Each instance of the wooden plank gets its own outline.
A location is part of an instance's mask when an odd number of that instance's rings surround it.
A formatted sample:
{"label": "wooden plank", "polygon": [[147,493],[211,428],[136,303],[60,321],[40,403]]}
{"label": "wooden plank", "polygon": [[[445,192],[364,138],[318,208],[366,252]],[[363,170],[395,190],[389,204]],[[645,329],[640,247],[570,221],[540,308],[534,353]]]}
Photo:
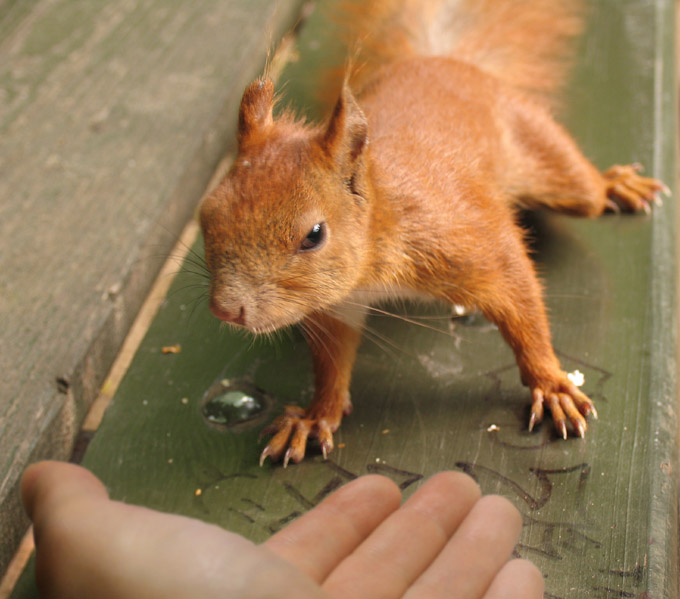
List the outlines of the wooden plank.
{"label": "wooden plank", "polygon": [[67,458],[83,417],[93,399],[140,304],[182,226],[187,222],[212,172],[233,139],[234,117],[243,85],[263,67],[267,46],[295,23],[301,2],[296,0],[149,2],[66,0],[36,0],[32,2],[0,3],[0,312],[0,364],[3,374],[0,408],[0,573],[4,570],[26,525],[15,488],[26,464],[42,457]]}
{"label": "wooden plank", "polygon": [[[601,420],[592,423],[586,440],[559,441],[548,424],[533,434],[526,433],[527,391],[520,384],[512,355],[495,329],[476,316],[450,324],[448,310],[411,308],[408,313],[428,326],[420,327],[398,320],[373,317],[359,355],[352,388],[355,410],[336,435],[337,449],[326,462],[316,453],[295,467],[258,466],[258,430],[288,403],[309,401],[312,381],[307,349],[298,334],[282,335],[275,343],[255,342],[217,326],[194,287],[190,262],[174,285],[145,339],[85,457],[85,464],[103,479],[115,498],[201,518],[261,541],[348,479],[367,472],[381,472],[393,478],[410,494],[422,478],[443,469],[461,469],[475,476],[485,492],[506,494],[522,512],[525,525],[517,553],[533,560],[546,575],[547,597],[566,599],[617,597],[677,597],[677,415],[675,247],[676,208],[671,200],[648,216],[608,216],[591,222],[548,213],[526,217],[546,285],[555,345],[566,369],[585,373],[585,388],[597,403]],[[611,162],[641,161],[653,175],[675,184],[675,130],[674,2],[666,0],[599,0],[593,3],[592,21],[569,99],[568,123],[588,153],[603,168]],[[249,421],[227,428],[209,422],[203,406],[223,383],[256,394],[265,408]],[[303,77],[308,53],[320,63],[317,47],[327,34],[322,19],[304,31],[300,44],[303,62],[288,71],[290,77]],[[163,355],[161,347],[177,343],[182,351]],[[287,89],[305,89],[298,80]]]}

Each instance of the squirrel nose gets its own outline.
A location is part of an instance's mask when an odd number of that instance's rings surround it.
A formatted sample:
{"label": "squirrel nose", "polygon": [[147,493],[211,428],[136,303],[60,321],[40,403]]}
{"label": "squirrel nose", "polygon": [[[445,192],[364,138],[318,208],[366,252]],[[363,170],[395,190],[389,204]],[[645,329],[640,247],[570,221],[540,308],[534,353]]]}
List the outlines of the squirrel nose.
{"label": "squirrel nose", "polygon": [[238,313],[230,311],[220,306],[213,300],[210,301],[210,310],[214,316],[223,321],[238,325],[245,326],[245,310],[244,306],[240,306]]}

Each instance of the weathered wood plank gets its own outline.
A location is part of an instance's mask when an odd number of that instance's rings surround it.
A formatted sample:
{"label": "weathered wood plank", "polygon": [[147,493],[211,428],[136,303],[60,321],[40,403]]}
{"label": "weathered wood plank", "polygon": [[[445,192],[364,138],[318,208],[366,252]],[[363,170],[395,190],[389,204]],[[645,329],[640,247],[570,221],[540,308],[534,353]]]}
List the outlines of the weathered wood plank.
{"label": "weathered wood plank", "polygon": [[15,488],[26,463],[44,457],[67,458],[77,429],[154,277],[182,226],[187,222],[216,165],[232,142],[235,112],[244,83],[261,70],[268,46],[295,23],[301,2],[294,0],[152,2],[65,0],[0,3],[0,363],[3,378],[0,395],[0,574],[4,569],[26,525]]}

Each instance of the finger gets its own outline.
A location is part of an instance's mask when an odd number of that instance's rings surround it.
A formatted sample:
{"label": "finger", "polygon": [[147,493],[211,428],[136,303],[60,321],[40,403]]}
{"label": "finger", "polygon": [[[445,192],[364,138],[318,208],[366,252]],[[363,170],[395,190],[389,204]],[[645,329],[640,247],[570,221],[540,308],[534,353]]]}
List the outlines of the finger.
{"label": "finger", "polygon": [[431,565],[404,595],[404,599],[437,599],[451,596],[451,590],[455,589],[456,599],[476,599],[484,594],[493,579],[507,561],[519,536],[522,524],[520,514],[507,499],[497,496],[486,496],[477,502],[444,549],[439,554]]}
{"label": "finger", "polygon": [[333,596],[342,597],[401,597],[412,582],[424,571],[445,545],[480,496],[480,489],[471,478],[461,473],[445,472],[432,477],[398,510],[388,518],[345,560],[332,572],[323,584],[323,588]]}
{"label": "finger", "polygon": [[387,517],[399,507],[401,494],[396,484],[383,476],[369,475],[352,481],[331,495],[313,509],[263,543],[266,547],[304,572],[314,580],[320,582],[348,555]]}
{"label": "finger", "polygon": [[515,599],[519,597],[523,599],[542,599],[544,595],[544,580],[542,574],[535,565],[528,561],[520,559],[515,559],[505,564],[497,575],[484,595],[482,599]]}
{"label": "finger", "polygon": [[52,461],[45,461],[31,465],[24,473],[21,483],[21,494],[24,507],[30,519],[34,521],[41,519],[43,515],[53,510],[56,504],[76,496],[107,499],[108,494],[103,484],[92,474],[84,468],[68,463]]}

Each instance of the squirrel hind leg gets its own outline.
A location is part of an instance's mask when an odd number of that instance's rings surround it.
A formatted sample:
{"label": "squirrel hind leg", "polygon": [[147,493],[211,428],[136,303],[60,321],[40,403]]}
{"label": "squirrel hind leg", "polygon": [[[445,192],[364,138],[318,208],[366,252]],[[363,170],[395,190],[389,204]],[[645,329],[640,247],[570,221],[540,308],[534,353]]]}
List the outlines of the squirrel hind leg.
{"label": "squirrel hind leg", "polygon": [[614,166],[601,173],[583,154],[569,133],[546,111],[534,104],[518,102],[510,104],[506,122],[510,132],[507,152],[513,159],[513,168],[508,170],[510,178],[506,183],[506,189],[519,205],[530,209],[543,207],[574,216],[596,217],[607,211],[650,211],[650,206],[660,202],[659,194],[670,194],[669,190],[661,181],[640,175],[641,165]]}
{"label": "squirrel hind leg", "polygon": [[521,194],[517,202],[525,208],[544,207],[573,216],[586,217],[596,217],[605,212],[643,212],[649,215],[652,206],[662,204],[661,195],[670,196],[670,189],[660,180],[640,175],[641,166],[636,164],[630,165],[615,165],[600,173],[583,158],[583,162],[575,168],[565,168],[559,172],[550,173],[546,170],[544,174],[548,175],[537,191]]}

